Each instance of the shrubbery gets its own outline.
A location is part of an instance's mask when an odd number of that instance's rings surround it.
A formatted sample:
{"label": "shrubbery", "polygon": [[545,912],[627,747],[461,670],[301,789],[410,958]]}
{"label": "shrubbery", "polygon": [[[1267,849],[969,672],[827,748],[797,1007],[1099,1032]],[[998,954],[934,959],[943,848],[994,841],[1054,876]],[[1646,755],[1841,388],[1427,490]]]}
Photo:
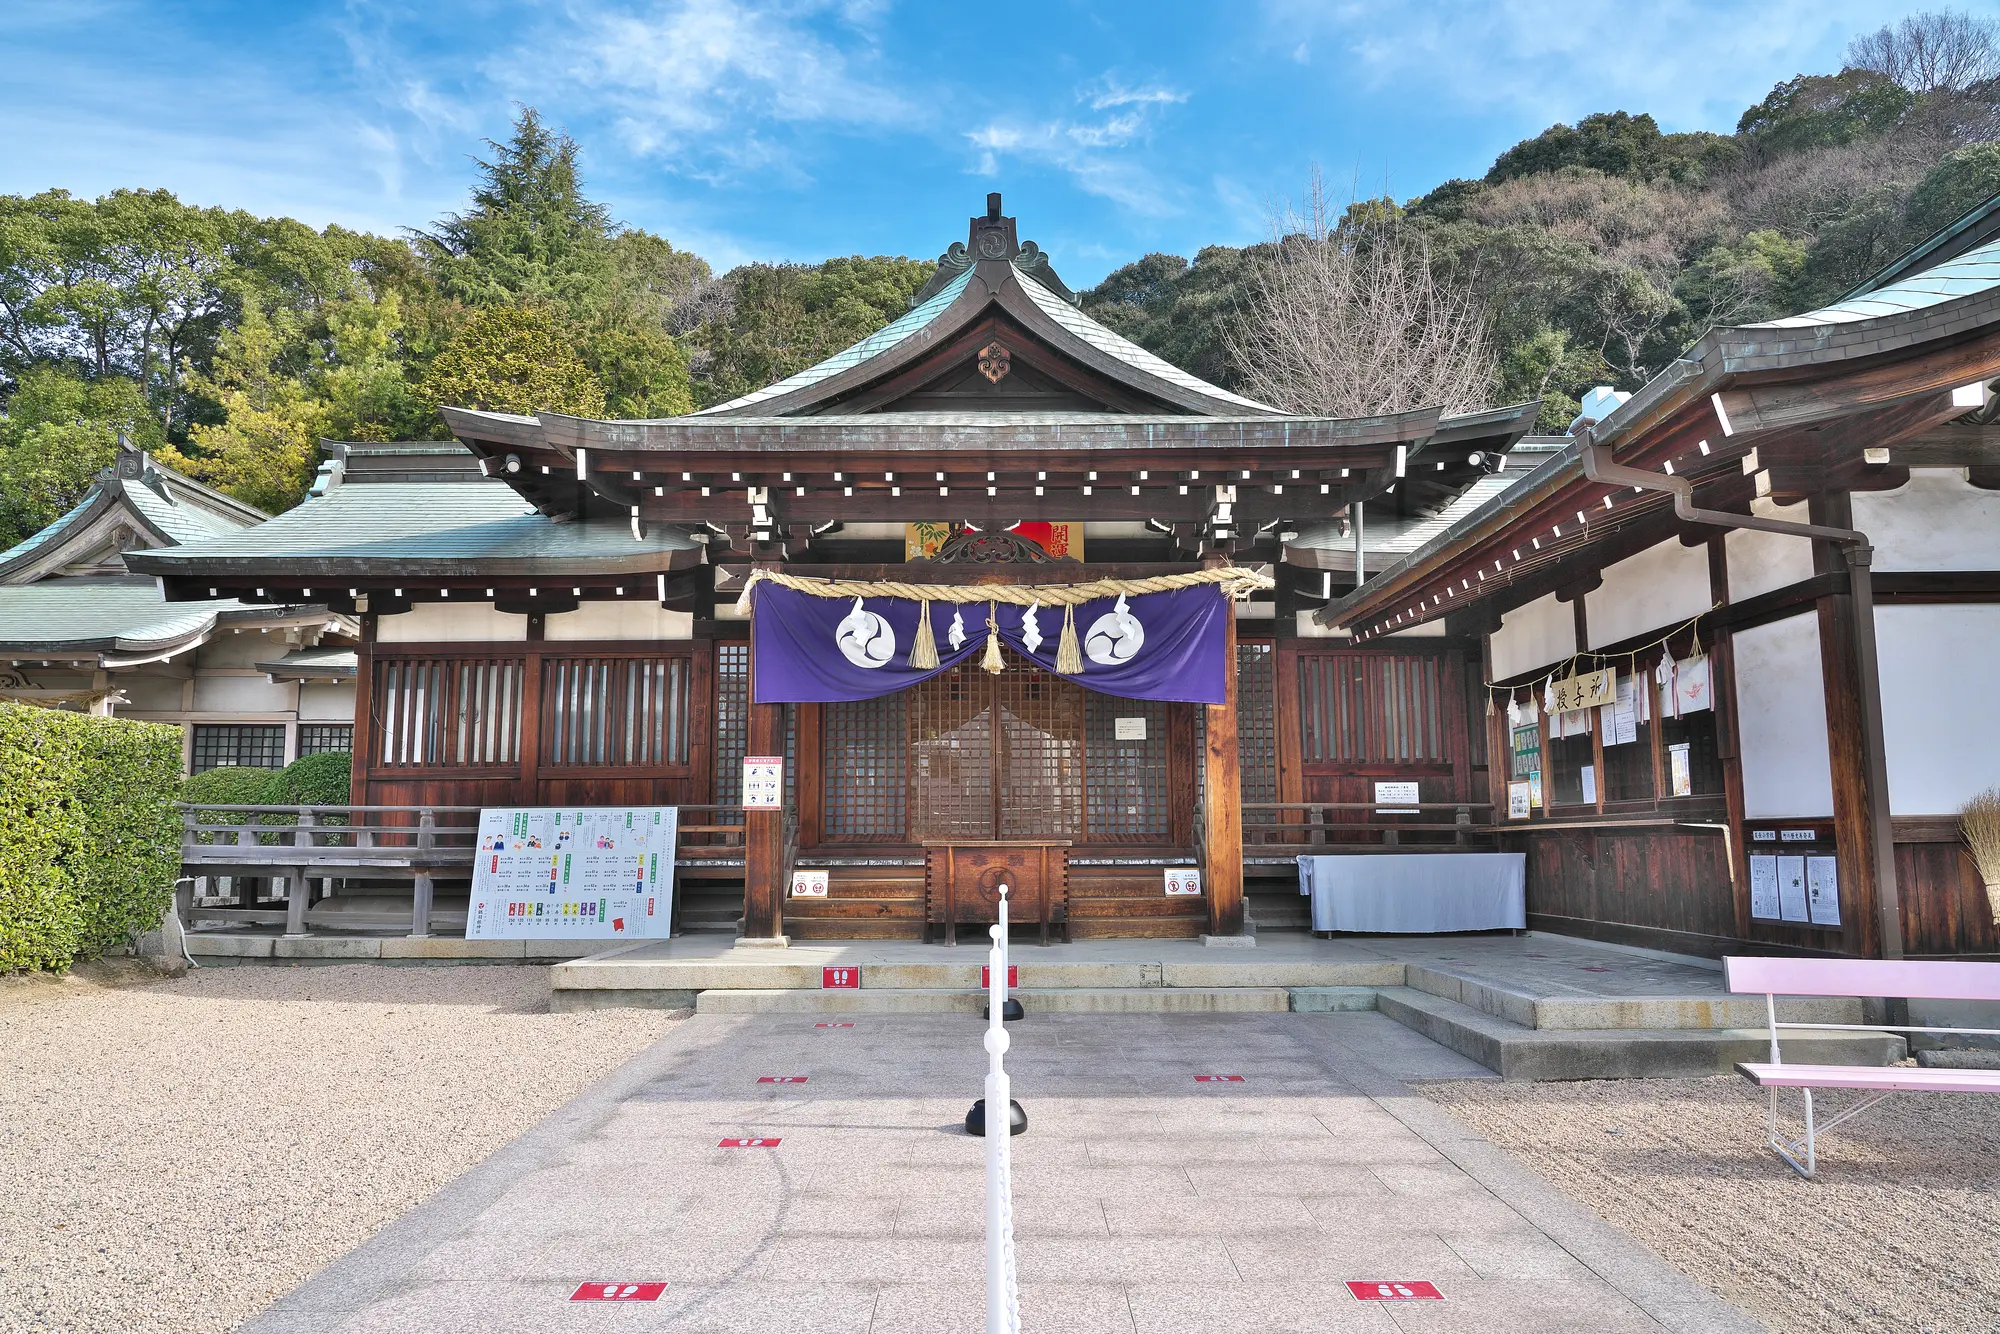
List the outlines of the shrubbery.
{"label": "shrubbery", "polygon": [[99,954],[156,923],[170,898],[179,867],[179,817],[173,805],[180,789],[181,730],[171,726],[88,716],[0,702],[0,912],[0,971],[63,968],[78,956]]}
{"label": "shrubbery", "polygon": [[270,775],[269,794],[263,804],[290,805],[346,805],[350,797],[351,754],[340,750],[301,757],[286,768]]}

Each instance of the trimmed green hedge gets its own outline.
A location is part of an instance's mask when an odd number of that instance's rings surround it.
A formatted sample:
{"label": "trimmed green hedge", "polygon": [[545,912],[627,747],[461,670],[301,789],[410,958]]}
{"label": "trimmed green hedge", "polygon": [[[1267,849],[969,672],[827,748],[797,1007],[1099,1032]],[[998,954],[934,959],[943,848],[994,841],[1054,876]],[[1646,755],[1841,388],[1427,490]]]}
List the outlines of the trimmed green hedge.
{"label": "trimmed green hedge", "polygon": [[350,795],[351,753],[342,750],[301,757],[272,776],[271,794],[264,804],[285,805],[319,805],[332,806],[348,804]]}
{"label": "trimmed green hedge", "polygon": [[77,957],[102,953],[159,922],[180,870],[180,818],[173,804],[179,795],[182,734],[178,727],[97,717],[0,702],[0,971],[63,968]]}

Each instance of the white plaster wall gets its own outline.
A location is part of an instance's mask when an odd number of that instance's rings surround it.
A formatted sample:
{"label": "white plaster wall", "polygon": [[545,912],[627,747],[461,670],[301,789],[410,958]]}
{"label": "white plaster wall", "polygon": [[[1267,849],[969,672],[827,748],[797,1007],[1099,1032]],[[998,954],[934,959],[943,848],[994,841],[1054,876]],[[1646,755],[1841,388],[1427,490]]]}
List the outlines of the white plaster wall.
{"label": "white plaster wall", "polygon": [[377,640],[384,643],[474,642],[511,642],[526,641],[527,615],[499,612],[489,603],[460,603],[417,603],[409,612],[378,617]]}
{"label": "white plaster wall", "polygon": [[1988,788],[2000,785],[2000,706],[1994,699],[2000,684],[2000,604],[1879,606],[1876,615],[1886,753],[1892,811],[1899,815],[1954,815],[1965,800]]}
{"label": "white plaster wall", "polygon": [[1447,638],[1447,622],[1443,617],[1397,631],[1382,637],[1387,638],[1398,637],[1421,638]]}
{"label": "white plaster wall", "polygon": [[[181,712],[183,679],[140,672],[116,672],[112,674],[112,684],[126,695],[128,701],[117,708],[127,712]],[[41,673],[34,676],[39,681]]]}
{"label": "white plaster wall", "polygon": [[1740,739],[1746,815],[1753,818],[1790,817],[1831,817],[1833,810],[1827,719],[1817,617],[1810,613],[1737,632],[1733,639],[1737,723]]}
{"label": "white plaster wall", "polygon": [[1600,647],[1689,620],[1711,608],[1707,546],[1686,547],[1674,538],[1604,568],[1601,587],[1586,595],[1586,622],[1591,647]]}
{"label": "white plaster wall", "polygon": [[1569,603],[1558,601],[1553,593],[1504,614],[1500,630],[1490,637],[1495,680],[1553,664],[1576,653],[1574,610]]}
{"label": "white plaster wall", "polygon": [[585,602],[574,611],[547,616],[545,624],[545,638],[550,641],[639,640],[685,640],[693,637],[693,617],[691,613],[663,608],[655,601],[647,600],[634,603],[606,602]]}
{"label": "white plaster wall", "polygon": [[295,707],[295,684],[272,682],[266,674],[250,675],[199,675],[195,682],[195,712],[291,713]]}
{"label": "white plaster wall", "polygon": [[[1814,577],[1810,539],[1749,530],[1731,530],[1725,534],[1729,600],[1740,601]],[[1752,501],[1752,514],[1801,523],[1810,522],[1807,504],[1802,501],[1790,506],[1779,506],[1763,498]]]}
{"label": "white plaster wall", "polygon": [[354,719],[356,688],[353,682],[339,683],[301,683],[298,713],[302,721],[347,723]]}
{"label": "white plaster wall", "polygon": [[[217,631],[214,636],[195,651],[194,662],[197,669],[226,668],[253,669],[258,661],[274,660],[292,649],[282,632],[226,627]],[[177,663],[186,663],[185,656],[173,660]]]}
{"label": "white plaster wall", "polygon": [[1912,469],[1908,483],[1893,491],[1851,493],[1854,526],[1869,536],[1875,549],[1874,568],[1878,571],[1960,571],[2000,569],[2000,493],[1971,486],[1962,469]]}

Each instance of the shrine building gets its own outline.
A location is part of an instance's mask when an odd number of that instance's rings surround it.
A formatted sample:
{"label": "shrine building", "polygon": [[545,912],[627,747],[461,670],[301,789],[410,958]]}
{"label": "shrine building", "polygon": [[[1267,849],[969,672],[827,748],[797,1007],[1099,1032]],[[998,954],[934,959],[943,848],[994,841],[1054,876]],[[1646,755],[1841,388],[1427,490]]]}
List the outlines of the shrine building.
{"label": "shrine building", "polygon": [[[1711,955],[1747,942],[1819,952],[1995,952],[1983,900],[1942,831],[2000,742],[1968,722],[2000,638],[2000,527],[1988,382],[2000,373],[2000,216],[1980,211],[1828,311],[1710,335],[1638,393],[1566,438],[1530,437],[1538,403],[1452,416],[1431,408],[1355,420],[1292,415],[1192,377],[1091,319],[994,194],[900,319],[823,362],[741,398],[680,418],[624,422],[444,409],[456,443],[334,446],[313,500],[258,527],[126,558],[178,600],[321,606],[359,621],[352,801],[379,808],[680,805],[696,833],[681,868],[684,924],[734,925],[746,939],[930,938],[988,913],[995,874],[1016,885],[1015,921],[1067,936],[1233,937],[1261,925],[1301,927],[1300,854],[1525,852],[1530,926]],[[774,806],[746,805],[745,759],[771,760]],[[793,894],[797,872],[825,872],[825,894]]]}

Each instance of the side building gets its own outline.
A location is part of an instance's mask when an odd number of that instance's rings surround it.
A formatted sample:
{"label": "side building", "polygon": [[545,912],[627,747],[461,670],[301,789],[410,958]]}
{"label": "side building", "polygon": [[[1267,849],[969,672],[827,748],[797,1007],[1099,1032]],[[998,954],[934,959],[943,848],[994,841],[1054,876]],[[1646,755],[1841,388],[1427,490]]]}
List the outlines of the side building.
{"label": "side building", "polygon": [[128,559],[143,551],[173,549],[255,529],[269,517],[162,465],[141,451],[124,448],[77,505],[44,529],[0,554],[0,698],[183,726],[185,766],[191,773],[226,765],[278,768],[303,754],[351,749],[357,622],[317,604],[223,599],[169,603],[157,577],[134,572]]}

